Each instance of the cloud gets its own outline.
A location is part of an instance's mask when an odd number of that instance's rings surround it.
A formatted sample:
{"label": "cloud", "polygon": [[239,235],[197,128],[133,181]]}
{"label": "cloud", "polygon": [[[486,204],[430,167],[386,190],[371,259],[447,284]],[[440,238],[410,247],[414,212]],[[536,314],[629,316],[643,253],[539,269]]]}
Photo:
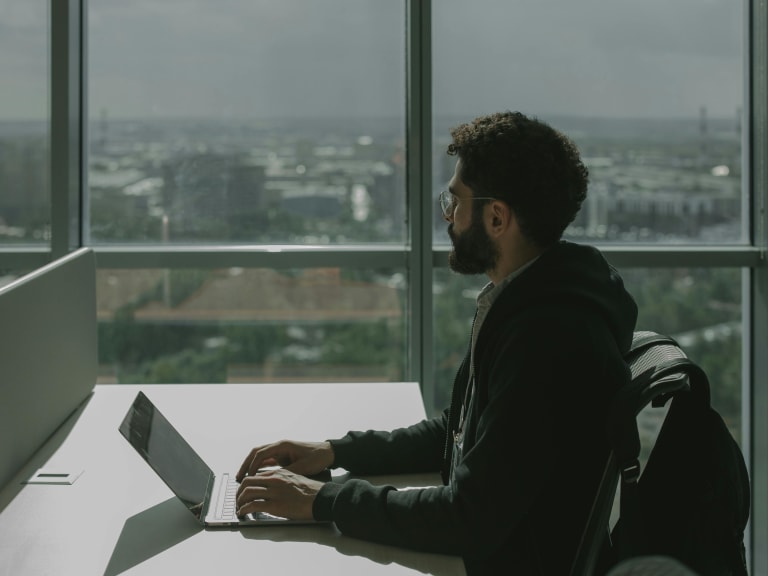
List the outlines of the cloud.
{"label": "cloud", "polygon": [[[118,115],[138,115],[152,110],[182,114],[232,114],[236,115],[399,114],[404,108],[405,57],[404,52],[404,11],[398,3],[352,0],[317,3],[259,2],[229,0],[217,3],[176,0],[168,5],[142,4],[129,10],[123,4],[95,12],[98,23],[90,33],[92,102],[97,108],[108,108]],[[132,84],[131,99],[121,97],[126,83]]]}
{"label": "cloud", "polygon": [[[393,0],[216,0],[89,0],[89,98],[93,116],[108,108],[110,116],[165,115],[403,115],[405,107],[405,3]],[[695,115],[705,105],[713,115],[730,115],[743,101],[743,1],[725,0],[558,0],[471,0],[434,0],[433,5],[433,95],[437,114],[466,115],[513,107],[540,114],[635,116]],[[25,86],[48,78],[46,2],[0,0],[0,73]],[[26,99],[0,87],[0,118],[21,114]]]}
{"label": "cloud", "polygon": [[0,83],[0,118],[42,119],[48,116],[49,55],[47,3],[24,0],[0,0]]}
{"label": "cloud", "polygon": [[639,2],[624,0],[584,0],[568,2],[477,0],[471,4],[446,0],[434,6],[435,14],[433,73],[436,112],[455,115],[481,113],[504,108],[515,108],[539,114],[640,117],[649,116],[695,116],[703,104],[715,115],[732,115],[743,100],[742,31],[742,4],[726,0],[646,0]]}

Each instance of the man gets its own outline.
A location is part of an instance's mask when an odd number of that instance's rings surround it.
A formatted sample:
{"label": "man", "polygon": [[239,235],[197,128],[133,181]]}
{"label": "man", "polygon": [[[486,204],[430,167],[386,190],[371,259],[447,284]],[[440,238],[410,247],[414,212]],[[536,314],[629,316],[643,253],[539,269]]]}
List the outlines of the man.
{"label": "man", "polygon": [[[317,443],[281,442],[252,449],[239,470],[239,514],[262,511],[283,516],[332,520],[344,535],[431,552],[462,555],[469,574],[568,574],[608,454],[604,416],[613,392],[630,379],[622,357],[631,344],[637,309],[618,275],[594,248],[560,241],[562,233],[575,216],[586,196],[588,173],[571,141],[544,123],[516,112],[487,115],[453,129],[448,153],[458,157],[448,191],[440,197],[453,248],[448,259],[452,269],[463,274],[485,273],[491,281],[480,294],[468,351],[456,377],[451,405],[442,416],[390,432],[351,432],[341,439]],[[389,486],[374,486],[360,479],[324,484],[305,478],[329,467],[342,467],[355,474],[442,471],[444,486],[401,492]],[[285,468],[259,473],[260,467],[277,464]]]}

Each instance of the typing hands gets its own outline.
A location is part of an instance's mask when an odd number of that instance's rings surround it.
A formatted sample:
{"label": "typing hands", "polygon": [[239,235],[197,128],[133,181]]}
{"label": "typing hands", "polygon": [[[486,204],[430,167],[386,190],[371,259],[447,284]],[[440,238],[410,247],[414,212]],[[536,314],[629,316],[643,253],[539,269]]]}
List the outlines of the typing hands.
{"label": "typing hands", "polygon": [[[332,448],[329,442],[309,443],[282,441],[272,444],[253,448],[237,473],[236,478],[240,483],[237,494],[238,515],[243,516],[250,513],[264,512],[277,516],[294,519],[312,519],[312,508],[316,494],[324,483],[306,477],[323,471],[333,464],[334,456]],[[262,468],[271,466],[281,467],[266,470]]]}

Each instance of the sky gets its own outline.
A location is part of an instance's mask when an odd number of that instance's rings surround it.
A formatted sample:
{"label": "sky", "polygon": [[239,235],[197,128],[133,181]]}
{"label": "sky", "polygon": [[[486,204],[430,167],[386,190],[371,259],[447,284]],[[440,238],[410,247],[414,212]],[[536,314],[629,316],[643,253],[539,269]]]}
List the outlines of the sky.
{"label": "sky", "polygon": [[[88,0],[88,100],[91,116],[128,117],[199,116],[229,118],[252,118],[282,116],[402,116],[405,108],[405,0]],[[744,95],[744,0],[432,0],[432,60],[433,104],[436,115],[471,116],[508,108],[536,114],[600,117],[697,117],[703,106],[710,117],[735,117]],[[48,107],[48,0],[0,0],[0,119],[46,118]]]}

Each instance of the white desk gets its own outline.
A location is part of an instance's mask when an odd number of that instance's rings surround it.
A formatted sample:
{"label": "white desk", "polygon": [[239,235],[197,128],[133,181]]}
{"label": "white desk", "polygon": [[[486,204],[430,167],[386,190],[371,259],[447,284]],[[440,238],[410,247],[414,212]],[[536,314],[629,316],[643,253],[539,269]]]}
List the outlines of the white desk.
{"label": "white desk", "polygon": [[[203,529],[116,429],[139,389],[143,390],[214,471],[236,470],[251,446],[284,438],[312,440],[340,437],[349,429],[385,429],[412,424],[425,415],[416,383],[383,383],[379,384],[140,385],[97,386],[86,404],[63,426],[0,493],[0,575],[56,575],[179,574],[215,576],[236,571],[263,575],[322,574],[348,575],[407,574],[464,575],[463,562],[457,557],[426,554],[364,542],[341,535],[333,525],[241,528],[237,530]],[[73,485],[25,485],[21,483],[42,466],[63,471],[84,470]],[[371,478],[403,487],[438,484],[438,475]],[[203,426],[204,419],[217,424]]]}

